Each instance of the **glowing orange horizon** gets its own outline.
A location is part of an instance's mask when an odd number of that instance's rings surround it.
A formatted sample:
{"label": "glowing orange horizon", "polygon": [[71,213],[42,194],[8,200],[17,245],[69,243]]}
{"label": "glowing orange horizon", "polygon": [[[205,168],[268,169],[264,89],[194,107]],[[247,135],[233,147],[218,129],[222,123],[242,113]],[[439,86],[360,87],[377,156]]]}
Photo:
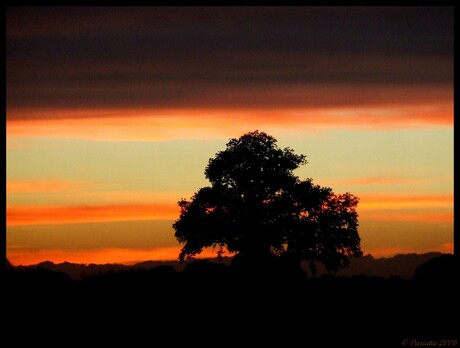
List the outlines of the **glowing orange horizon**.
{"label": "glowing orange horizon", "polygon": [[427,249],[426,247],[422,248],[400,247],[394,247],[374,248],[370,248],[363,250],[365,255],[369,254],[376,258],[385,257],[390,257],[394,256],[398,254],[406,254],[415,253],[420,254],[430,252],[439,252],[444,253],[453,254],[454,250],[454,246],[453,243],[444,243],[435,248]]}
{"label": "glowing orange horizon", "polygon": [[[7,252],[7,259],[15,266],[22,265],[24,266],[37,264],[41,262],[48,261],[56,263],[70,262],[80,264],[106,264],[111,263],[128,265],[148,261],[177,261],[181,249],[180,245],[175,247],[166,247],[147,249],[131,249],[109,248],[90,250],[69,250],[55,249],[25,250],[18,248],[9,248]],[[430,252],[453,253],[454,248],[453,243],[444,243],[435,248],[384,247],[385,248],[371,248],[363,249],[364,255],[371,255],[376,258],[385,257],[391,257],[398,254],[418,253],[418,254]],[[201,254],[197,254],[195,258],[217,258],[217,251],[207,247]],[[232,256],[228,253],[227,256]]]}
{"label": "glowing orange horizon", "polygon": [[[68,262],[82,264],[88,264],[92,263],[97,264],[117,263],[118,264],[132,264],[147,261],[177,261],[181,249],[180,245],[171,247],[165,247],[146,249],[132,249],[108,248],[89,250],[73,250],[51,249],[27,250],[20,248],[9,248],[7,252],[7,258],[14,266],[23,265],[33,265],[45,261],[50,261],[56,263]],[[213,258],[217,257],[217,251],[210,248],[204,249],[202,253],[196,256],[196,258]]]}

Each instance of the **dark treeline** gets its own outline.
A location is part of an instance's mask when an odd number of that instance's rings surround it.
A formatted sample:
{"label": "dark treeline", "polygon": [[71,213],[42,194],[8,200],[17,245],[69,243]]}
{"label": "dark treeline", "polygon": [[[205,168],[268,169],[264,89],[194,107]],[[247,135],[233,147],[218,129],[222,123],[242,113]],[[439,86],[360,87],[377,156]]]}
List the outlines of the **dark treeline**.
{"label": "dark treeline", "polygon": [[[388,278],[394,276],[399,276],[404,279],[411,279],[414,275],[415,269],[432,258],[438,257],[443,254],[436,252],[430,252],[422,254],[399,254],[392,257],[384,258],[375,258],[371,255],[368,255],[356,258],[350,258],[350,262],[349,267],[340,269],[336,274],[338,276],[345,276],[350,277],[360,275],[372,276]],[[171,266],[177,271],[182,271],[189,262],[185,263],[181,263],[178,261],[146,261],[130,265],[118,264],[80,264],[65,262],[56,264],[49,261],[45,261],[35,265],[15,267],[17,271],[35,268],[42,268],[54,271],[62,272],[68,275],[73,279],[83,279],[93,275],[97,275],[109,272],[118,272],[123,270],[136,269],[149,269],[160,266]],[[210,261],[226,265],[230,265],[233,259],[232,257],[223,257],[219,259],[206,259]],[[317,277],[327,273],[324,267],[321,263],[316,263]],[[312,276],[310,265],[306,262],[302,262],[300,267],[307,272],[308,276]]]}
{"label": "dark treeline", "polygon": [[[168,346],[185,345],[211,346],[216,345],[260,346],[266,344],[284,347],[318,347],[343,346],[400,347],[405,340],[451,339],[458,338],[458,321],[453,313],[458,313],[457,261],[453,255],[443,255],[432,259],[417,268],[412,279],[358,276],[348,277],[325,275],[316,278],[308,277],[303,270],[280,262],[246,265],[234,263],[228,266],[203,260],[189,262],[180,273],[170,266],[161,266],[148,269],[131,269],[90,276],[80,280],[73,280],[66,274],[39,268],[20,269],[12,267],[6,272],[5,292],[6,336],[16,341],[19,346],[31,341],[61,344],[59,337],[71,337],[73,342],[89,340],[105,344],[127,342],[130,347],[145,346],[164,346],[158,342],[168,342]],[[18,329],[30,334],[16,335]]]}

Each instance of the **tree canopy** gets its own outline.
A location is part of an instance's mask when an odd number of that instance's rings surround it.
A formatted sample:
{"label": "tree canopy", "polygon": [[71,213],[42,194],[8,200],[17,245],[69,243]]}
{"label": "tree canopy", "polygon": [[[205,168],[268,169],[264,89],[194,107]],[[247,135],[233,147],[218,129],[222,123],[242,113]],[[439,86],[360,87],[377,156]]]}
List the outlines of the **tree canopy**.
{"label": "tree canopy", "polygon": [[313,184],[313,179],[300,180],[293,172],[299,166],[307,163],[306,156],[295,154],[291,148],[280,149],[275,138],[263,132],[255,131],[229,141],[225,150],[217,153],[215,157],[210,159],[204,174],[212,186],[200,188],[190,200],[183,199],[178,202],[181,209],[179,219],[173,224],[176,239],[184,245],[178,258],[182,261],[202,252],[205,247],[217,247],[219,257],[227,250],[241,257],[260,259],[269,256],[288,257],[298,261],[305,260],[314,268],[315,262],[323,263],[328,271],[336,271],[341,267],[348,266],[350,256],[361,256],[360,239],[358,233],[358,214],[356,210],[359,199],[350,193],[336,194],[329,188]]}

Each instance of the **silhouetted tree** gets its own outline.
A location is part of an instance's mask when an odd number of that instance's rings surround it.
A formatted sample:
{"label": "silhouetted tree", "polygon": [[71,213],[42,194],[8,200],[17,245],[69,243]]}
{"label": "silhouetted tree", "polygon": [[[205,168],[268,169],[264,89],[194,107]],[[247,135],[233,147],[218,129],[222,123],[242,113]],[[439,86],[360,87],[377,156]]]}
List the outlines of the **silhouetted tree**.
{"label": "silhouetted tree", "polygon": [[199,253],[206,247],[217,247],[219,257],[223,254],[225,249],[241,258],[253,260],[260,260],[274,255],[289,258],[299,264],[302,259],[310,261],[313,266],[315,261],[323,263],[328,271],[337,271],[339,267],[347,267],[350,255],[361,256],[360,239],[358,233],[358,216],[356,209],[358,198],[349,193],[338,195],[333,192],[331,188],[314,185],[311,179],[301,180],[293,174],[293,170],[307,163],[305,155],[296,155],[291,148],[280,149],[276,144],[277,140],[263,132],[256,131],[228,141],[226,150],[217,153],[215,158],[210,159],[205,171],[205,176],[211,182],[211,186],[202,188],[189,201],[184,199],[178,202],[181,210],[179,219],[173,224],[175,235],[179,242],[184,244],[178,259],[182,261]]}

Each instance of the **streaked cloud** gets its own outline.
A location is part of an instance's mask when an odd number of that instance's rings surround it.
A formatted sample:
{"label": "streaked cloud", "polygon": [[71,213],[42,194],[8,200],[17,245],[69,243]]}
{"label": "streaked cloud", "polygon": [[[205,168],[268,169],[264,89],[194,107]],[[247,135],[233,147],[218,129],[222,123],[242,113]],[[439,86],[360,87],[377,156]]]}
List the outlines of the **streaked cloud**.
{"label": "streaked cloud", "polygon": [[300,127],[308,132],[323,129],[360,129],[387,130],[408,128],[453,127],[453,109],[450,102],[443,106],[426,105],[393,107],[321,108],[317,109],[249,110],[136,110],[96,112],[72,111],[56,111],[42,112],[44,118],[12,120],[7,122],[7,137],[31,136],[71,138],[98,140],[102,141],[113,140],[121,141],[219,138],[238,135],[242,130],[262,128],[267,131],[280,129],[298,131]]}
{"label": "streaked cloud", "polygon": [[347,179],[329,180],[322,183],[328,186],[333,186],[337,185],[342,186],[364,186],[387,185],[397,185],[406,184],[423,183],[427,181],[427,179],[402,178],[396,177],[376,176],[371,177],[367,177],[351,179]]}
{"label": "streaked cloud", "polygon": [[396,221],[419,222],[431,222],[446,223],[450,223],[454,221],[454,216],[453,212],[438,212],[416,211],[411,212],[391,211],[375,211],[373,212],[361,212],[360,215],[361,220],[372,221]]}
{"label": "streaked cloud", "polygon": [[78,191],[84,188],[87,189],[93,184],[89,183],[80,181],[60,180],[22,180],[8,179],[6,185],[7,194],[41,193],[53,193],[74,191]]}
{"label": "streaked cloud", "polygon": [[[61,224],[91,222],[130,221],[168,219],[177,219],[179,209],[176,204],[172,203],[142,204],[123,204],[101,205],[75,206],[21,206],[7,205],[7,226],[43,224]],[[452,207],[453,197],[449,195],[419,196],[389,196],[381,195],[381,196],[362,199],[359,208],[359,212],[362,219],[371,220],[419,221],[438,221],[449,222],[453,221],[453,214]],[[434,209],[444,209],[440,212],[429,211]]]}
{"label": "streaked cloud", "polygon": [[428,209],[437,208],[453,208],[453,194],[423,195],[392,194],[367,194],[361,196],[360,199],[359,210],[375,210],[398,209],[407,209],[424,208]]}
{"label": "streaked cloud", "polygon": [[166,192],[150,191],[146,190],[142,191],[128,190],[123,191],[101,191],[93,192],[89,191],[81,192],[75,192],[64,194],[65,198],[71,198],[75,200],[86,201],[92,202],[92,204],[106,204],[109,202],[115,202],[118,204],[145,203],[155,203],[170,202],[175,203],[182,198],[187,198],[193,196],[194,192],[192,190],[187,192]]}
{"label": "streaked cloud", "polygon": [[380,106],[413,105],[452,102],[453,76],[453,8],[414,7],[396,8],[303,7],[219,8],[116,8],[71,8],[7,8],[7,120],[49,117],[29,110],[70,109],[127,109],[144,108],[156,110],[172,109],[201,110],[208,108],[293,109]]}
{"label": "streaked cloud", "polygon": [[360,197],[360,202],[358,209],[361,220],[384,221],[397,221],[428,222],[452,223],[454,218],[453,211],[453,194],[423,195],[391,194],[367,194]]}
{"label": "streaked cloud", "polygon": [[7,205],[6,213],[7,217],[7,226],[29,225],[42,224],[63,224],[91,222],[130,221],[153,220],[176,219],[179,213],[179,208],[174,204],[147,204],[115,205],[61,206],[19,206]]}

